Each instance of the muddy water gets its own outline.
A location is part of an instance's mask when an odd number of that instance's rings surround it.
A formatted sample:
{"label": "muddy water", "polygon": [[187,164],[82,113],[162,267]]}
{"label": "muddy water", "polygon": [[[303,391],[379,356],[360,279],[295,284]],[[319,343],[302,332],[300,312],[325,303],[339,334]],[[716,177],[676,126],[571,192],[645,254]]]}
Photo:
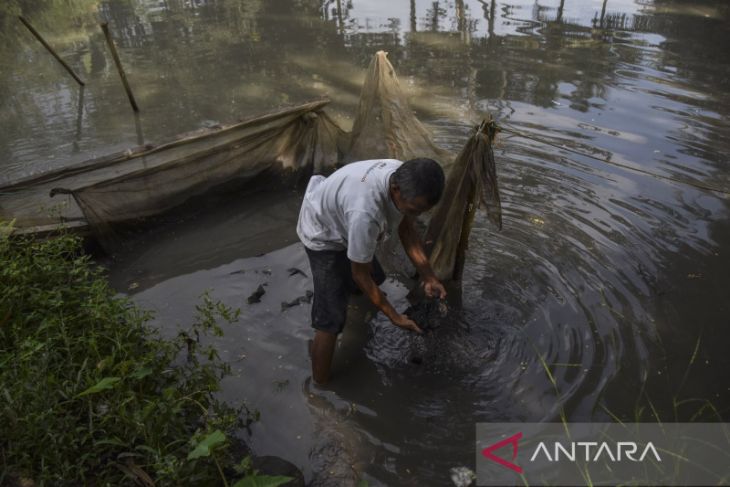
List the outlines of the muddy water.
{"label": "muddy water", "polygon": [[[0,166],[6,179],[72,162],[144,140],[153,142],[182,131],[329,93],[338,120],[348,125],[369,56],[384,48],[412,97],[413,107],[442,146],[457,152],[478,117],[489,110],[505,127],[552,142],[554,146],[504,132],[496,150],[504,213],[504,230],[497,233],[480,214],[472,237],[460,305],[448,324],[426,337],[415,337],[392,327],[361,300],[352,301],[350,320],[337,353],[336,378],[328,389],[314,388],[308,380],[309,304],[281,309],[310,289],[308,268],[293,227],[301,195],[285,191],[226,196],[140,238],[110,266],[114,285],[154,311],[165,334],[189,323],[196,298],[204,291],[242,310],[242,319],[216,342],[237,373],[225,381],[223,396],[262,411],[261,421],[242,434],[259,454],[277,454],[300,466],[311,483],[341,485],[362,476],[375,485],[445,485],[450,467],[473,464],[475,421],[644,420],[728,420],[730,401],[727,352],[730,279],[728,196],[613,166],[588,155],[673,178],[730,191],[730,56],[727,52],[730,10],[724,2],[631,1],[395,2],[376,1],[328,2],[99,2],[79,0],[63,11],[23,8],[89,82],[84,95],[23,30],[5,19],[0,66]],[[99,16],[109,20],[143,112],[137,120],[132,116],[94,22]],[[406,309],[407,286],[392,278],[383,286],[399,309]],[[248,305],[245,299],[266,283],[261,303]]]}

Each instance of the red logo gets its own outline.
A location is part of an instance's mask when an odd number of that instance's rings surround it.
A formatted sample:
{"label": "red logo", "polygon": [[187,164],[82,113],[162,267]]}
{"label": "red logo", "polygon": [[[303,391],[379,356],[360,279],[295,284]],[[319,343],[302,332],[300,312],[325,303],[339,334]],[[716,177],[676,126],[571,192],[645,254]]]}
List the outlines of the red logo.
{"label": "red logo", "polygon": [[518,451],[518,442],[522,437],[524,433],[520,432],[496,443],[482,450],[482,455],[488,459],[495,462],[520,474],[523,473],[523,469],[519,466],[511,462],[497,456],[493,454],[493,452],[509,444],[513,446],[512,461],[516,459]]}

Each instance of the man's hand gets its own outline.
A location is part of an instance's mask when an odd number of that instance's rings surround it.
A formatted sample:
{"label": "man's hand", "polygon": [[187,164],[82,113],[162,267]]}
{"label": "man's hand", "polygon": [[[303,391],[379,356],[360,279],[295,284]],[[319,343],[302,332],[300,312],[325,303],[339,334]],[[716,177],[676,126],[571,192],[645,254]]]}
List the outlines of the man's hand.
{"label": "man's hand", "polygon": [[352,262],[351,266],[353,279],[364,293],[373,303],[378,308],[389,318],[394,325],[422,334],[422,331],[415,322],[411,320],[405,315],[399,314],[389,302],[373,280],[370,273],[371,267],[371,263],[362,263]]}
{"label": "man's hand", "polygon": [[436,297],[442,299],[446,298],[446,291],[444,287],[441,283],[435,276],[430,264],[419,235],[414,228],[413,218],[406,215],[403,218],[399,227],[399,235],[407,255],[413,263],[422,279],[425,293],[430,298]]}
{"label": "man's hand", "polygon": [[402,314],[397,314],[399,315],[394,316],[391,320],[393,324],[402,328],[410,330],[420,334],[422,331],[414,321],[407,316]]}
{"label": "man's hand", "polygon": [[446,297],[446,291],[444,287],[440,281],[435,277],[430,277],[424,280],[424,291],[427,297],[432,298],[438,298],[442,300]]}

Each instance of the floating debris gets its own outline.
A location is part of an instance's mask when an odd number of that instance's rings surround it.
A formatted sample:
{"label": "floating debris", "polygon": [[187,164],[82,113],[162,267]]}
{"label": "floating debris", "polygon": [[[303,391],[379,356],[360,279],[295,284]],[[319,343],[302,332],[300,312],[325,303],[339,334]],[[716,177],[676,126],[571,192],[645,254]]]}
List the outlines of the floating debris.
{"label": "floating debris", "polygon": [[264,285],[259,285],[258,287],[247,299],[248,304],[260,303],[261,299],[261,298],[265,293]]}
{"label": "floating debris", "polygon": [[300,296],[292,301],[288,302],[281,302],[281,310],[284,311],[292,307],[297,306],[304,303],[308,304],[312,302],[311,301],[313,296],[313,292],[311,290],[307,290],[304,296]]}
{"label": "floating debris", "polygon": [[475,481],[477,477],[473,471],[467,467],[461,466],[463,467],[455,467],[450,469],[451,479],[456,487],[467,487]]}

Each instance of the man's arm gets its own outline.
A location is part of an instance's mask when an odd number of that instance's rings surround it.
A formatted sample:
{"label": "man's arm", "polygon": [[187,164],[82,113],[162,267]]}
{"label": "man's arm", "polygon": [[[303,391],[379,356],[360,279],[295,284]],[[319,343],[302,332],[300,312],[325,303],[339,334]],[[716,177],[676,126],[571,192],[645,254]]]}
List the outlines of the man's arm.
{"label": "man's arm", "polygon": [[390,319],[393,324],[416,332],[421,333],[421,330],[416,323],[406,316],[397,312],[373,280],[371,274],[371,263],[362,263],[352,262],[351,266],[353,279],[358,286],[363,292],[373,303],[379,309]]}
{"label": "man's arm", "polygon": [[400,223],[398,231],[401,242],[409,258],[413,263],[417,270],[421,279],[424,283],[424,290],[429,297],[438,297],[442,299],[446,296],[446,292],[443,286],[437,278],[431,267],[421,239],[415,229],[413,217],[405,215]]}

